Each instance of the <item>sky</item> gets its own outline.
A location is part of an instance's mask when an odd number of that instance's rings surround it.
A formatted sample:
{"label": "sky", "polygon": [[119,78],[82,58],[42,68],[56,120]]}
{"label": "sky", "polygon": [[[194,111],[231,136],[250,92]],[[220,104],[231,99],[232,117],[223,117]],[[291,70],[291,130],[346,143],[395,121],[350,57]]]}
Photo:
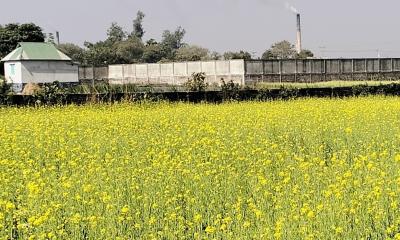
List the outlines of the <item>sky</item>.
{"label": "sky", "polygon": [[[0,0],[0,24],[32,22],[42,27],[46,33],[59,31],[61,43],[70,42],[83,46],[84,41],[94,42],[106,39],[106,29],[115,21],[127,31],[132,31],[132,21],[135,17],[138,10],[143,11],[146,15],[144,22],[145,33],[144,40],[152,38],[160,41],[163,30],[174,30],[180,25],[187,31],[184,42],[199,45],[218,52],[245,50],[258,57],[275,42],[287,40],[295,44],[296,36],[296,21],[295,14],[289,10],[285,0],[122,0],[63,0],[26,0],[12,1]],[[399,18],[400,0],[288,0],[290,6],[294,6],[302,14],[303,47],[311,50],[319,57],[400,57],[400,43]]]}

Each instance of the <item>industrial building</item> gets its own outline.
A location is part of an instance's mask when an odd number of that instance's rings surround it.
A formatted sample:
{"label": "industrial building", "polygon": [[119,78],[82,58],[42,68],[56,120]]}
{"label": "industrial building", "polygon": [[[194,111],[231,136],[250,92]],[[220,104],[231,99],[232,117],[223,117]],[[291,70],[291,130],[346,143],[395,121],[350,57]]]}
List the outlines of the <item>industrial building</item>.
{"label": "industrial building", "polygon": [[75,83],[79,82],[78,71],[78,66],[73,64],[72,60],[67,56],[56,48],[53,44],[49,43],[24,42],[18,44],[17,48],[0,61],[4,62],[5,78],[6,82],[12,84],[14,91],[22,91],[23,86],[28,83],[34,83],[38,84],[47,83],[51,83],[58,80],[61,83]]}

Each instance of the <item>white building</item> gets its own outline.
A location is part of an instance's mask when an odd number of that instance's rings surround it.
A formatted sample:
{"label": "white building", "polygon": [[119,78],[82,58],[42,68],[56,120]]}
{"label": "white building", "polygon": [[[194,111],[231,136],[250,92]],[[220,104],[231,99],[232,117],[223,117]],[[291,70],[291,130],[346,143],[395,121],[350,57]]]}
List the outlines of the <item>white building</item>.
{"label": "white building", "polygon": [[62,83],[68,83],[79,82],[78,75],[78,66],[73,64],[72,60],[67,56],[56,48],[52,43],[40,43],[26,42],[24,43],[19,43],[18,47],[4,58],[0,60],[4,62],[5,78],[6,82],[13,85],[13,88],[22,90],[23,86],[28,83],[51,83],[55,81]]}

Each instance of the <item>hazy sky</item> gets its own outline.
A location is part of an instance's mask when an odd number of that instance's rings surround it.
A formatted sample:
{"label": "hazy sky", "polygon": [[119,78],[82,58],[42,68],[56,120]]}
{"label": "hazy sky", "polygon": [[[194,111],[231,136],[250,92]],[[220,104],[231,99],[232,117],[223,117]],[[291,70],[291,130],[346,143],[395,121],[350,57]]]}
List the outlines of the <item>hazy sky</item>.
{"label": "hazy sky", "polygon": [[[296,26],[295,15],[285,8],[285,1],[279,0],[122,0],[105,1],[99,0],[24,0],[12,1],[0,0],[0,25],[12,22],[33,22],[43,27],[45,32],[61,31],[61,42],[71,42],[82,45],[85,40],[93,42],[105,39],[106,35],[106,30],[112,22],[117,22],[128,31],[132,31],[132,22],[138,10],[142,10],[146,15],[144,26],[146,31],[145,39],[153,38],[160,40],[162,31],[166,29],[174,30],[177,26],[181,26],[188,31],[184,42],[200,45],[219,52],[244,49],[258,56],[275,42],[286,39],[294,43],[296,35]],[[303,45],[315,52],[319,56],[330,57],[375,57],[379,54],[383,57],[400,57],[400,17],[399,13],[400,0],[292,0],[288,1],[302,13]]]}

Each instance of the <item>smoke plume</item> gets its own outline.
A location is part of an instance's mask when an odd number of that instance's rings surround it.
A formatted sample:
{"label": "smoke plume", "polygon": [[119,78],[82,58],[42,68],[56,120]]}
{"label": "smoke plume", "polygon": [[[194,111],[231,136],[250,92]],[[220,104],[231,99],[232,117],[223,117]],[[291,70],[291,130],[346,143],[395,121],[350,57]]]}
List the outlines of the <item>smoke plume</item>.
{"label": "smoke plume", "polygon": [[299,12],[295,7],[288,2],[285,2],[285,7],[289,10],[295,14],[298,14]]}

